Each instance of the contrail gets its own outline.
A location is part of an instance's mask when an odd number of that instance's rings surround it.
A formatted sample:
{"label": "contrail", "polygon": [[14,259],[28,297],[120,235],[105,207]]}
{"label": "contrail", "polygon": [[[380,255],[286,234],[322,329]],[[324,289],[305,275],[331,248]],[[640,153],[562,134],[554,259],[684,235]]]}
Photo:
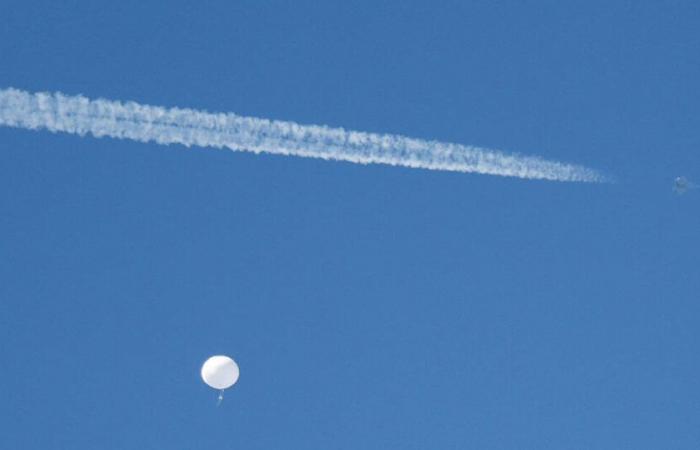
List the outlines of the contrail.
{"label": "contrail", "polygon": [[211,113],[189,109],[168,108],[100,99],[92,100],[82,96],[70,96],[59,93],[33,93],[10,88],[0,90],[0,125],[36,130],[40,129],[99,137],[110,137],[163,144],[223,148],[234,150],[344,161],[361,164],[385,164],[404,167],[506,176],[533,179],[582,182],[604,182],[608,179],[595,170],[580,166],[541,159],[537,157],[516,155],[483,148],[411,138],[397,135],[368,133],[315,125],[302,125],[292,122],[240,116],[232,113]]}

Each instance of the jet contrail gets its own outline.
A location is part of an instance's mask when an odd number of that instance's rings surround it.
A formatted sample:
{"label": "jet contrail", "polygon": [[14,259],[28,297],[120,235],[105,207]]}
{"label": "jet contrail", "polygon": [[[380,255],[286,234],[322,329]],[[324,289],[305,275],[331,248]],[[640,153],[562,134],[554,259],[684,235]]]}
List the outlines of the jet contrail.
{"label": "jet contrail", "polygon": [[0,125],[29,129],[45,129],[50,131],[126,139],[163,144],[223,148],[234,150],[336,160],[362,164],[385,164],[404,167],[562,181],[589,182],[606,182],[607,178],[595,170],[576,165],[544,160],[538,157],[516,155],[483,148],[411,138],[398,135],[369,133],[315,125],[302,125],[292,122],[240,116],[232,113],[209,113],[190,109],[168,108],[100,99],[92,100],[82,96],[70,96],[59,93],[34,93],[11,88],[0,90]]}

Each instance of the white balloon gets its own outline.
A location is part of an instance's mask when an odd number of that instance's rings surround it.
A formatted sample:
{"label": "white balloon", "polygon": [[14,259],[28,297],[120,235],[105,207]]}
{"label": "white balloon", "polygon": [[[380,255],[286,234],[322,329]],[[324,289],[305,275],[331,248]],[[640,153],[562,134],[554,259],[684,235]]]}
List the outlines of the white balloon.
{"label": "white balloon", "polygon": [[212,388],[220,390],[227,389],[237,382],[239,375],[239,368],[234,360],[227,356],[218,355],[211,357],[205,361],[201,369],[201,375],[204,382]]}

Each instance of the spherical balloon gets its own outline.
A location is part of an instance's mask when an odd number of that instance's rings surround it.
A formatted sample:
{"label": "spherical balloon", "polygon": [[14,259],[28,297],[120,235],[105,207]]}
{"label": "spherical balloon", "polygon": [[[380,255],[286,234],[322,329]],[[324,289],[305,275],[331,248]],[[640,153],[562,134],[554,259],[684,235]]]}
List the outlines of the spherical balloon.
{"label": "spherical balloon", "polygon": [[213,356],[206,360],[201,369],[201,375],[204,382],[212,388],[222,390],[230,387],[237,382],[239,375],[239,368],[234,360],[227,356],[218,355]]}

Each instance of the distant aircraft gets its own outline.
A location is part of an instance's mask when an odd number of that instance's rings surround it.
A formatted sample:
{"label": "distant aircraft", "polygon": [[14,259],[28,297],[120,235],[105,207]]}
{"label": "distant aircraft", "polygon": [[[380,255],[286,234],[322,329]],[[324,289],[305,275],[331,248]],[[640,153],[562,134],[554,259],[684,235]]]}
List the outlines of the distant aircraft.
{"label": "distant aircraft", "polygon": [[684,176],[680,176],[676,178],[675,177],[673,189],[679,195],[683,194],[689,190],[697,187],[698,186],[691,182]]}

